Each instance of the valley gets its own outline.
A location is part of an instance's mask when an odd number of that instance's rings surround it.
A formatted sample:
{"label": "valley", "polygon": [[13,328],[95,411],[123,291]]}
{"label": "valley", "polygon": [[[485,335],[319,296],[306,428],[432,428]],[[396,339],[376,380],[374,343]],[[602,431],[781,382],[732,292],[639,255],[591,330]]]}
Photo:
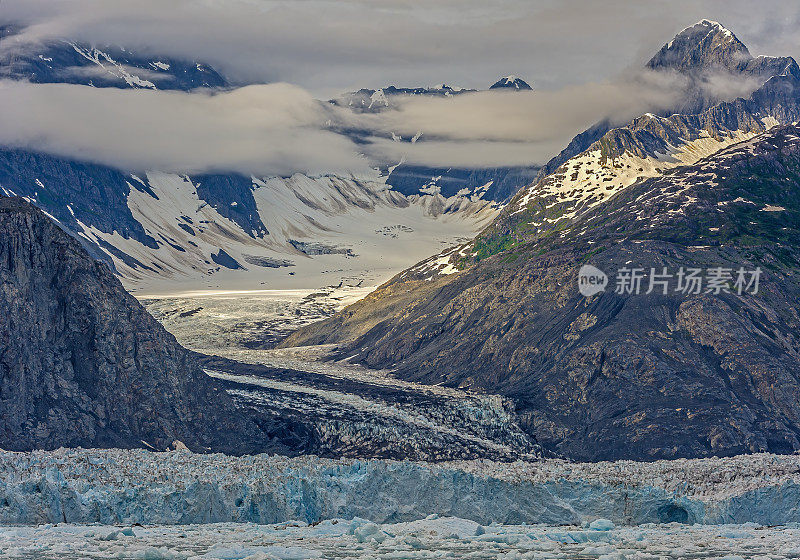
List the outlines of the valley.
{"label": "valley", "polygon": [[[716,21],[701,18],[658,48],[645,35],[672,36],[675,21],[694,21],[697,7],[641,8],[615,18],[578,17],[524,3],[474,6],[342,3],[184,3],[166,6],[93,4],[91,15],[72,0],[53,13],[8,0],[16,18],[0,14],[0,103],[16,110],[0,112],[0,558],[242,560],[467,558],[597,560],[790,560],[800,558],[800,73],[789,41],[765,42],[763,28],[787,35],[767,17],[745,23],[730,11],[754,45],[786,48],[785,56],[753,55],[736,34]],[[582,66],[589,53],[598,73]]]}

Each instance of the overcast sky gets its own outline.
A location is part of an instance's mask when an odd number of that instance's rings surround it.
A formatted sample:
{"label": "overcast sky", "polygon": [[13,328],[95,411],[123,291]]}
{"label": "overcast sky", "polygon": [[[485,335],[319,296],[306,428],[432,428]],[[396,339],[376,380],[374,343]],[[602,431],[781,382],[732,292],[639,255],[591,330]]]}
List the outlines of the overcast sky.
{"label": "overcast sky", "polygon": [[[124,165],[194,168],[204,160],[216,166],[286,173],[291,169],[313,172],[365,166],[355,146],[326,129],[326,123],[354,118],[312,102],[366,86],[449,84],[482,90],[503,75],[516,74],[533,84],[537,93],[515,98],[481,95],[445,103],[440,100],[410,101],[397,113],[358,122],[381,133],[367,154],[392,160],[407,157],[426,164],[473,165],[541,163],[561,149],[574,134],[603,117],[631,118],[651,107],[669,106],[677,86],[637,82],[635,88],[627,78],[679,30],[703,18],[721,21],[747,45],[753,54],[800,55],[800,2],[781,0],[674,0],[664,1],[608,0],[300,0],[278,1],[254,0],[0,0],[0,19],[25,26],[24,36],[31,41],[62,37],[99,44],[112,43],[158,55],[207,61],[235,82],[293,84],[211,97],[207,94],[87,92],[87,88],[0,85],[0,103],[19,107],[14,115],[0,115],[0,142],[24,146],[35,142],[56,153]],[[388,140],[390,132],[410,134],[423,129],[425,141],[402,153]],[[130,132],[125,143],[109,133],[107,123],[117,115]],[[139,146],[148,126],[160,129],[162,145]],[[263,112],[265,102],[290,116],[276,120]],[[277,145],[271,152],[246,147],[254,141]],[[146,111],[151,116],[143,122],[136,111]],[[259,118],[247,119],[251,107]]]}
{"label": "overcast sky", "polygon": [[91,41],[116,43],[208,60],[232,77],[249,82],[286,81],[304,87],[317,96],[331,96],[342,90],[397,84],[433,85],[442,82],[482,89],[504,74],[518,74],[544,90],[603,79],[642,63],[679,30],[702,18],[717,20],[735,32],[754,54],[800,55],[800,2],[784,0],[682,0],[657,1],[635,0],[298,0],[278,1],[256,0],[0,0],[1,18],[31,24],[31,36],[67,36]]}

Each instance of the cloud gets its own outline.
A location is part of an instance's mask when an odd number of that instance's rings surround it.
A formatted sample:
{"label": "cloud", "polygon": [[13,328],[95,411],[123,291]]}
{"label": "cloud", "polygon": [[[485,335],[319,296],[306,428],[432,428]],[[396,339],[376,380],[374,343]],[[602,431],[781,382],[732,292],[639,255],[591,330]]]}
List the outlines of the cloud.
{"label": "cloud", "polygon": [[[33,84],[10,81],[0,82],[0,106],[15,108],[0,113],[0,145],[19,147],[109,165],[126,170],[157,170],[187,173],[214,171],[237,171],[260,176],[307,174],[360,174],[375,166],[386,166],[402,161],[426,166],[471,168],[540,165],[560,151],[574,135],[601,119],[620,125],[647,111],[660,112],[675,106],[685,95],[690,84],[683,76],[644,72],[613,81],[570,86],[554,91],[523,92],[494,90],[445,97],[403,96],[392,98],[392,107],[378,113],[353,113],[349,108],[320,101],[300,87],[282,83],[248,86],[224,92],[199,90],[195,92],[130,90],[62,84]],[[756,84],[713,74],[701,83],[708,92],[732,97],[750,91]],[[362,131],[367,139],[357,144],[345,132],[354,129]],[[421,132],[421,139],[415,143],[392,141],[394,135],[408,139]]]}
{"label": "cloud", "polygon": [[[189,0],[124,2],[111,0],[0,0],[1,17],[24,27],[21,35],[0,41],[0,52],[63,37],[98,44],[115,43],[144,54],[208,62],[238,84],[273,82],[268,86],[249,86],[225,93],[136,92],[57,85],[1,84],[0,103],[15,110],[0,112],[0,143],[36,149],[131,169],[160,169],[187,172],[231,169],[259,174],[359,172],[372,165],[407,161],[426,165],[481,167],[540,164],[561,150],[574,135],[604,117],[621,124],[642,113],[669,109],[688,89],[683,77],[640,73],[641,64],[681,28],[703,17],[722,20],[758,53],[792,54],[800,48],[792,23],[800,21],[800,6],[766,0],[769,8],[753,12],[750,2],[730,0],[675,0],[665,5],[619,0],[597,3],[574,0],[432,0],[422,3],[409,0]],[[316,100],[358,88],[439,83],[484,88],[508,72],[518,74],[535,85],[534,93],[483,92],[446,98],[412,97],[396,100],[395,109],[361,116]],[[747,94],[756,84],[720,75],[707,76],[701,89],[725,99]],[[367,131],[367,143],[358,145],[339,131],[350,128]],[[423,132],[419,143],[392,142],[392,133],[407,137]]]}
{"label": "cloud", "polygon": [[331,116],[328,107],[300,88],[286,84],[248,86],[228,92],[168,92],[91,87],[62,84],[38,85],[4,80],[0,85],[0,106],[14,108],[0,112],[0,144],[52,153],[57,155],[105,164],[129,170],[158,170],[190,173],[232,170],[260,175],[287,175],[297,172],[313,174],[362,172],[369,166],[349,139],[326,128]]}
{"label": "cloud", "polygon": [[705,17],[722,21],[750,46],[753,54],[800,55],[800,39],[795,30],[800,17],[800,5],[782,0],[765,0],[754,10],[751,0],[674,0],[670,2],[555,0],[429,0],[420,3],[407,0],[170,0],[136,0],[2,0],[0,17],[26,25],[25,39],[33,41],[62,36],[101,44],[113,43],[156,55],[186,57],[208,62],[241,84],[283,81],[299,84],[320,97],[333,96],[344,90],[390,85],[423,85],[444,82],[471,88],[485,88],[503,74],[515,73],[543,89],[558,89],[570,85],[599,81],[630,67],[638,67],[681,28]]}
{"label": "cloud", "polygon": [[[705,94],[721,100],[749,95],[758,84],[755,80],[735,79],[729,75],[710,73],[695,81],[674,73],[644,71],[634,74],[627,74],[613,81],[568,86],[555,91],[512,91],[494,90],[443,97],[407,96],[392,99],[391,108],[380,112],[338,116],[351,127],[374,132],[370,143],[363,148],[374,160],[385,162],[405,161],[422,165],[472,167],[518,166],[541,164],[560,151],[574,135],[601,120],[608,120],[615,125],[621,125],[646,112],[662,113],[678,106],[697,86]],[[408,139],[420,132],[424,133],[416,143],[391,141],[393,135]]]}

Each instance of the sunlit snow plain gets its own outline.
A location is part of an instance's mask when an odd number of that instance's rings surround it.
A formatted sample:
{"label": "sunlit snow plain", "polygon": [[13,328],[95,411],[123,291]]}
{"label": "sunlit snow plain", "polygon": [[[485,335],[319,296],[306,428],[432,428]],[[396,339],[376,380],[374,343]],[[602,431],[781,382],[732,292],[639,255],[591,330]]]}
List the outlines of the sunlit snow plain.
{"label": "sunlit snow plain", "polygon": [[376,286],[328,286],[315,289],[229,291],[205,291],[176,293],[170,296],[140,297],[141,303],[186,347],[199,352],[218,355],[230,354],[231,350],[251,350],[269,348],[295,330],[310,323],[329,317],[335,312],[365,296],[373,290]]}

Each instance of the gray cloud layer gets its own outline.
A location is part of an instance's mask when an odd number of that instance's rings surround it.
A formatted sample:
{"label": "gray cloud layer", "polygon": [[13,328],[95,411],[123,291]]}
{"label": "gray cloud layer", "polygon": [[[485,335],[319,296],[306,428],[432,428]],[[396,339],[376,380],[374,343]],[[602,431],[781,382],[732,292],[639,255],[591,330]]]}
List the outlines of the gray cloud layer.
{"label": "gray cloud layer", "polygon": [[[247,86],[227,92],[126,90],[62,84],[33,84],[9,81],[0,82],[0,106],[15,108],[0,113],[0,143],[111,165],[125,169],[194,172],[235,170],[257,175],[326,174],[362,173],[370,166],[406,162],[434,166],[486,167],[540,164],[559,151],[573,135],[604,117],[621,124],[647,111],[658,111],[675,105],[688,85],[678,76],[641,73],[631,79],[566,87],[556,91],[513,92],[492,90],[449,97],[408,96],[392,100],[393,108],[377,113],[358,113],[314,99],[305,89],[283,83]],[[720,78],[708,82],[728,96],[747,92],[739,89],[753,86]],[[370,132],[369,142],[358,145],[337,130],[355,128]],[[421,132],[423,138],[415,143],[392,141],[393,136],[409,138]]]}
{"label": "gray cloud layer", "polygon": [[0,112],[0,144],[29,148],[129,169],[186,172],[236,170],[259,175],[286,175],[298,172],[315,174],[360,172],[367,168],[367,163],[348,139],[326,129],[326,123],[331,117],[325,106],[300,88],[286,84],[249,86],[225,93],[195,92],[191,93],[126,90],[59,84],[36,85],[18,82],[0,81],[0,106],[14,108]]}
{"label": "gray cloud layer", "polygon": [[632,66],[637,68],[678,30],[702,18],[717,19],[736,32],[755,54],[800,55],[800,36],[795,32],[800,18],[800,4],[781,0],[676,0],[669,1],[607,0],[592,3],[585,0],[316,0],[164,0],[2,0],[0,17],[28,24],[27,37],[33,40],[55,36],[126,45],[136,49],[206,60],[238,80],[253,83],[284,81],[301,85],[320,97],[330,97],[341,91],[363,87],[382,87],[391,83],[421,85],[443,82],[483,89],[503,74],[516,73],[545,89],[603,80]]}
{"label": "gray cloud layer", "polygon": [[[717,0],[654,2],[612,0],[605,2],[502,0],[362,0],[227,1],[0,0],[1,17],[28,26],[22,36],[31,43],[55,37],[122,45],[147,53],[206,61],[241,83],[285,81],[295,83],[245,87],[225,94],[127,91],[60,85],[0,84],[0,106],[15,108],[0,112],[0,144],[33,148],[131,169],[158,169],[190,172],[233,169],[261,175],[303,173],[358,173],[371,164],[405,161],[438,166],[490,166],[540,164],[559,151],[573,135],[604,117],[622,123],[639,114],[672,106],[687,86],[679,78],[640,73],[641,64],[681,28],[704,16],[724,21],[755,53],[792,54],[800,51],[796,26],[800,21],[800,5],[768,0],[757,9],[750,2]],[[358,115],[313,99],[367,86],[428,84],[442,81],[480,89],[509,72],[520,74],[538,87],[534,93],[483,92],[445,99],[415,97],[399,100],[394,110]],[[747,93],[754,85],[715,75],[706,85],[724,98]],[[335,132],[340,126],[372,130],[371,142],[362,146]],[[413,144],[391,141],[392,133],[407,137],[423,131],[423,141]]]}

